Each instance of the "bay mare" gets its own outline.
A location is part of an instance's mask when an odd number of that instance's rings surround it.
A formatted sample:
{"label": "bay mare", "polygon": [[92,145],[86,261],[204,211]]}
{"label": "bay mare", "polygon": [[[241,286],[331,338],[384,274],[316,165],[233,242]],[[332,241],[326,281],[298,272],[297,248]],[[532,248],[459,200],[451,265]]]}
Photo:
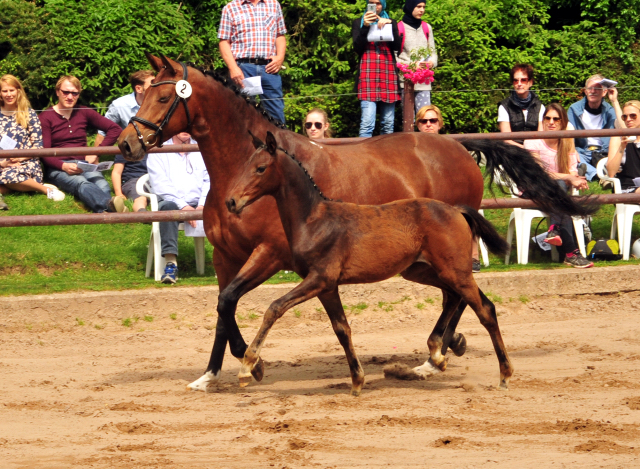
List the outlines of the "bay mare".
{"label": "bay mare", "polygon": [[[204,390],[219,379],[227,342],[234,357],[242,359],[247,347],[235,320],[235,311],[240,298],[281,270],[293,270],[292,256],[273,198],[262,198],[238,216],[229,212],[223,203],[230,184],[255,149],[249,131],[258,136],[272,132],[280,144],[296,155],[328,197],[361,204],[377,205],[401,199],[427,197],[453,205],[465,205],[478,210],[483,196],[483,176],[476,162],[467,150],[483,152],[487,161],[486,172],[491,179],[496,171],[513,182],[543,210],[578,215],[590,213],[591,209],[577,204],[553,181],[527,151],[507,144],[485,141],[459,143],[445,136],[423,133],[397,133],[368,139],[361,143],[324,146],[285,129],[223,77],[165,58],[146,55],[157,75],[136,116],[139,121],[128,124],[117,141],[124,157],[132,162],[142,159],[146,151],[182,131],[188,131],[198,143],[211,179],[211,186],[204,210],[204,227],[208,238],[214,247],[213,261],[220,287],[216,333],[210,360],[204,375],[189,385],[191,389]],[[459,344],[458,354],[463,352],[464,337],[454,332],[465,305],[463,301],[447,326],[443,342],[443,354],[449,344]],[[193,89],[188,99],[177,99],[176,82],[185,78]],[[417,263],[404,272],[405,279],[421,282],[424,266]],[[322,302],[329,315],[336,315],[341,305]],[[261,377],[262,365],[261,361],[253,368],[254,376]]]}
{"label": "bay mare", "polygon": [[[494,304],[478,288],[472,273],[472,247],[475,238],[481,237],[493,254],[504,255],[508,246],[489,222],[474,209],[462,206],[454,207],[445,203],[425,198],[405,199],[381,205],[360,205],[326,199],[294,155],[279,147],[272,133],[267,131],[266,144],[254,136],[255,152],[232,184],[226,203],[229,212],[239,215],[248,206],[267,194],[273,196],[292,252],[294,269],[304,280],[293,289],[272,303],[266,311],[260,328],[245,354],[239,374],[240,385],[248,385],[268,333],[277,320],[289,309],[314,297],[322,298],[323,303],[342,305],[338,285],[378,282],[399,274],[419,263],[423,267],[420,282],[440,288],[443,296],[443,311],[428,341],[431,364],[444,372],[446,361],[441,352],[445,327],[463,299],[472,308],[490,335],[500,364],[500,388],[507,389],[513,370],[500,333]],[[328,311],[333,328],[346,354],[352,378],[352,396],[360,395],[364,381],[364,374],[351,339],[351,329],[341,306]]]}

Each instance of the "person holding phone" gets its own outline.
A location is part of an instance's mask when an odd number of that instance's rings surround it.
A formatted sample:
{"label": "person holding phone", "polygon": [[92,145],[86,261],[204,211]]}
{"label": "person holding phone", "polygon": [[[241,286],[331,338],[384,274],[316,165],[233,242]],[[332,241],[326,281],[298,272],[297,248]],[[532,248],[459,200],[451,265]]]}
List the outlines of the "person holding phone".
{"label": "person holding phone", "polygon": [[[636,136],[611,137],[608,154],[607,171],[610,177],[617,177],[620,181],[622,191],[626,193],[636,192],[638,188],[632,179],[640,177],[640,140]],[[625,103],[618,116],[619,107],[617,92],[616,88],[611,88],[608,93],[616,111],[618,119],[623,122],[622,128],[640,128],[640,101],[636,100],[632,100]]]}
{"label": "person holding phone", "polygon": [[[386,0],[369,0],[363,16],[354,20],[352,27],[352,36],[354,49],[360,58],[355,84],[355,91],[361,104],[361,120],[359,137],[371,137],[374,130],[377,110],[381,115],[381,123],[380,134],[388,134],[393,132],[394,126],[395,103],[400,100],[400,90],[399,79],[396,67],[395,53],[400,52],[402,44],[396,20],[390,19],[386,11]],[[371,42],[367,39],[371,28],[382,28],[390,23],[393,37],[392,42]]]}

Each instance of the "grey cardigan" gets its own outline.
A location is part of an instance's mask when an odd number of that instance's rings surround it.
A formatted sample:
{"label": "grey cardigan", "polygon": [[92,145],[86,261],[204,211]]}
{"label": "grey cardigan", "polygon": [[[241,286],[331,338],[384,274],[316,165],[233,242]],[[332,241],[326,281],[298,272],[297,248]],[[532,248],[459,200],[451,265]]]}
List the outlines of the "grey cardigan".
{"label": "grey cardigan", "polygon": [[[425,47],[429,47],[434,53],[429,57],[434,61],[434,69],[437,65],[438,57],[435,45],[433,29],[429,24],[429,36],[428,41],[421,26],[417,29],[413,28],[405,23],[404,25],[405,31],[405,37],[403,50],[397,56],[397,61],[406,64],[410,64],[410,54],[412,50]],[[414,88],[417,91],[422,91],[431,90],[431,85],[416,84]],[[401,85],[402,89],[404,86],[404,81],[402,77],[400,77]]]}

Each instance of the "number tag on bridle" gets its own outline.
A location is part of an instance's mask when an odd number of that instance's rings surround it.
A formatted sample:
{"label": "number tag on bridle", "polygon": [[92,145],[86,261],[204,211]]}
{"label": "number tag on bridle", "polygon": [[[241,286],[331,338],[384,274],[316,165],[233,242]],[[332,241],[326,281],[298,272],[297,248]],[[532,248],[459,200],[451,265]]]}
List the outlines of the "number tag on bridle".
{"label": "number tag on bridle", "polygon": [[191,96],[192,92],[192,88],[190,84],[185,80],[179,80],[176,84],[176,94],[182,98],[186,99],[187,98]]}

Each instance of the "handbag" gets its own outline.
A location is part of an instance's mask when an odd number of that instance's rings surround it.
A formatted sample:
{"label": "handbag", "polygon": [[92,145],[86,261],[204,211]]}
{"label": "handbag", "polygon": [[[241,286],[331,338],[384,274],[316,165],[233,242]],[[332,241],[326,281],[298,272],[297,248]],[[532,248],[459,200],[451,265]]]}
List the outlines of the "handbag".
{"label": "handbag", "polygon": [[392,23],[386,23],[382,29],[378,28],[377,24],[373,24],[369,27],[369,31],[367,37],[367,42],[391,42],[394,40],[392,27]]}

